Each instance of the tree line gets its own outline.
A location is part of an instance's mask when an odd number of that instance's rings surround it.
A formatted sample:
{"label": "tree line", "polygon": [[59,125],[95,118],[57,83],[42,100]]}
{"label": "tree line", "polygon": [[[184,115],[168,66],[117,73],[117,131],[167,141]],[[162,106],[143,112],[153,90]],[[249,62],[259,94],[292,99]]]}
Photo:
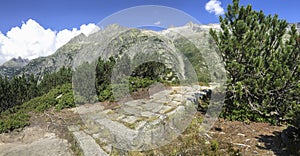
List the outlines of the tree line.
{"label": "tree line", "polygon": [[2,112],[8,109],[22,104],[38,96],[40,96],[48,92],[57,86],[67,83],[71,83],[71,79],[72,75],[71,70],[72,69],[63,67],[58,72],[45,74],[42,80],[38,84],[38,78],[33,75],[27,76],[26,77],[24,73],[22,76],[15,76],[10,80],[6,77],[4,78],[0,77],[0,112]]}
{"label": "tree line", "polygon": [[[85,63],[76,68],[76,73],[69,68],[63,67],[57,72],[45,74],[40,82],[38,82],[38,78],[33,75],[27,76],[24,74],[21,76],[15,76],[10,80],[6,77],[4,78],[0,77],[0,113],[8,109],[22,104],[36,97],[41,96],[47,93],[52,89],[68,83],[72,83],[72,75],[74,82],[80,82],[79,93],[84,96],[79,98],[90,98],[99,101],[113,101],[114,99],[112,92],[111,81],[111,77],[112,71],[117,61],[124,62],[118,65],[125,70],[129,71],[134,67],[129,67],[130,61],[131,61],[127,55],[123,55],[122,60],[118,57],[111,57],[106,60],[100,57],[97,61],[95,69],[91,68],[93,64]],[[147,62],[136,67],[129,76],[130,82],[131,82],[129,86],[130,92],[134,92],[139,88],[145,88],[158,81],[165,83],[169,80],[176,80],[176,76],[172,75],[167,78],[166,75],[172,72],[164,64],[157,62]],[[95,84],[88,82],[84,83],[87,76],[91,76],[94,72]],[[90,71],[91,69],[96,70],[95,72]],[[95,88],[95,93],[94,91],[90,88]],[[96,95],[98,97],[88,97]],[[88,102],[85,99],[81,101]]]}

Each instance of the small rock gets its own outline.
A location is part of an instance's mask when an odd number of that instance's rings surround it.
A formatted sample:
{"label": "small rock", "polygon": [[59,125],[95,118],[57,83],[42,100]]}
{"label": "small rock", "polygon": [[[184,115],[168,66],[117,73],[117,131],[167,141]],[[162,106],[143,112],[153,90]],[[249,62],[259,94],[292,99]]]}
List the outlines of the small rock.
{"label": "small rock", "polygon": [[115,120],[120,120],[126,117],[125,115],[122,115],[120,116]]}
{"label": "small rock", "polygon": [[137,124],[135,128],[137,130],[141,129],[145,126],[147,122],[146,121],[142,121],[138,123]]}
{"label": "small rock", "polygon": [[247,142],[251,140],[252,139],[246,139],[245,142]]}
{"label": "small rock", "polygon": [[207,138],[211,139],[213,138],[206,133],[204,134]]}
{"label": "small rock", "polygon": [[155,116],[155,114],[149,111],[144,111],[146,112],[142,112],[141,115],[142,116],[151,118],[151,117]]}
{"label": "small rock", "polygon": [[207,139],[205,142],[206,145],[210,144],[210,143]]}
{"label": "small rock", "polygon": [[127,117],[122,119],[122,121],[127,123],[132,124],[136,122],[137,120],[138,119],[134,116],[129,116]]}
{"label": "small rock", "polygon": [[62,97],[62,94],[60,94],[60,95],[55,98],[58,99]]}
{"label": "small rock", "polygon": [[109,114],[113,112],[113,110],[109,109],[105,110],[102,112],[105,114]]}

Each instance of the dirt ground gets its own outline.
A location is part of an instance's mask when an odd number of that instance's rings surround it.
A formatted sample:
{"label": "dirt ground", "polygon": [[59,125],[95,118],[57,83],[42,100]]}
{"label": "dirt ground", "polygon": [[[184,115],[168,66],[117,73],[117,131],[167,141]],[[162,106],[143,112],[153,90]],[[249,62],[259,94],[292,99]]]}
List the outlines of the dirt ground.
{"label": "dirt ground", "polygon": [[280,135],[282,130],[285,129],[285,126],[273,126],[268,123],[260,123],[252,122],[248,124],[243,122],[235,121],[230,121],[222,119],[219,119],[219,121],[215,123],[214,127],[210,130],[209,134],[211,138],[218,141],[221,147],[220,148],[224,147],[228,143],[232,145],[239,150],[242,155],[286,155],[286,152],[284,148],[284,144],[282,143]]}
{"label": "dirt ground", "polygon": [[67,125],[72,124],[72,121],[76,122],[78,120],[73,120],[78,116],[67,110],[59,112],[52,110],[48,110],[43,113],[35,114],[31,114],[30,125],[21,130],[16,130],[12,132],[0,134],[0,156],[8,156],[31,155],[45,155],[49,156],[64,155],[68,156],[75,155],[71,148],[73,146],[69,143],[72,142],[72,138],[68,134]]}

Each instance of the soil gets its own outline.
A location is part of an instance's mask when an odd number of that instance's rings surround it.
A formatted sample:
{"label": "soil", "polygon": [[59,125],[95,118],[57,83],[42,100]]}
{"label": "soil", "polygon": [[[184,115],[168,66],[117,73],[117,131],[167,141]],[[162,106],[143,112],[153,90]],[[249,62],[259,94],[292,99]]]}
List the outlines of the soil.
{"label": "soil", "polygon": [[285,150],[283,142],[281,140],[281,135],[282,130],[286,128],[286,126],[273,126],[268,123],[260,123],[252,122],[248,124],[238,121],[230,121],[223,119],[219,119],[215,124],[213,128],[208,132],[211,138],[218,141],[220,146],[220,149],[225,148],[229,145],[233,146],[234,148],[239,150],[242,155],[287,155],[287,151]]}
{"label": "soil", "polygon": [[68,110],[63,110],[59,112],[52,109],[46,111],[43,113],[31,113],[30,126],[20,129],[14,130],[13,132],[0,134],[0,156],[5,155],[13,155],[11,156],[20,155],[47,155],[51,156],[59,155],[63,155],[70,156],[75,154],[71,149],[71,142],[73,141],[68,132],[67,126],[73,124],[77,124],[80,120],[79,116],[75,114]]}

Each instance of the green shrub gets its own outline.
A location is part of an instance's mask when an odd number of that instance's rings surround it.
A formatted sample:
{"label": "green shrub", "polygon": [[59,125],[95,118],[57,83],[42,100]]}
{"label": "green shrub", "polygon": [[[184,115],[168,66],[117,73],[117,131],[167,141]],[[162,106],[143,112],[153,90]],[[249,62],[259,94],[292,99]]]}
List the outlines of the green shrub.
{"label": "green shrub", "polygon": [[0,113],[0,133],[12,131],[12,130],[22,128],[30,124],[29,121],[30,116],[27,114],[30,112],[36,111],[37,112],[41,112],[53,107],[55,107],[57,111],[66,108],[70,108],[75,106],[73,95],[72,85],[70,84],[65,84],[61,86],[59,86],[49,91],[48,93],[30,100],[29,101],[22,104],[23,105],[16,106],[5,111]]}
{"label": "green shrub", "polygon": [[[114,57],[110,57],[108,60],[104,60],[100,57],[96,66],[96,89],[99,101],[113,101],[116,99],[124,97],[123,93],[127,93],[125,89],[129,89],[129,93],[135,92],[140,88],[147,88],[152,84],[156,82],[160,82],[168,85],[175,84],[179,84],[176,75],[172,74],[172,71],[163,64],[158,62],[149,62],[142,64],[138,66],[133,70],[130,76],[128,70],[131,70],[131,67],[129,67],[130,61],[131,61],[127,55],[121,57],[116,59]],[[119,74],[120,77],[115,77],[117,84],[112,84],[118,86],[111,86],[111,75],[113,71],[114,65],[115,67],[117,60],[121,68],[127,68],[125,69],[121,69],[125,71],[119,71]],[[79,96],[78,100],[85,100],[84,98]],[[113,95],[112,89],[115,89],[114,92],[117,95]],[[88,65],[85,65],[85,68],[88,68]],[[128,86],[130,88],[124,88]],[[121,96],[119,97],[113,97],[115,96]],[[124,76],[123,78],[120,75]]]}
{"label": "green shrub", "polygon": [[130,92],[138,91],[136,90],[139,88],[146,88],[150,86],[152,84],[156,82],[156,80],[152,80],[152,79],[145,77],[147,78],[131,77],[129,79],[130,84],[129,87]]}
{"label": "green shrub", "polygon": [[217,151],[219,146],[219,144],[217,140],[212,140],[211,143],[211,147],[212,151]]}
{"label": "green shrub", "polygon": [[75,107],[74,97],[72,92],[68,91],[70,92],[66,92],[63,96],[62,94],[62,97],[58,99],[58,104],[55,106],[56,110],[62,110],[62,109]]}
{"label": "green shrub", "polygon": [[105,101],[114,101],[114,99],[112,91],[111,85],[107,85],[109,86],[106,86],[106,88],[100,91],[97,92],[99,92],[98,99],[100,102]]}
{"label": "green shrub", "polygon": [[239,5],[239,0],[233,0],[233,4],[229,5],[224,18],[220,17],[222,31],[211,30],[210,32],[216,44],[225,64],[225,68],[227,71],[227,94],[225,102],[225,108],[223,112],[223,116],[233,119],[243,120],[266,121],[276,124],[290,120],[290,114],[293,114],[299,104],[300,92],[300,52],[299,35],[293,25],[287,35],[286,31],[288,24],[285,20],[278,19],[278,15],[271,16],[267,16],[261,11],[259,12],[252,10],[251,4],[245,7]]}
{"label": "green shrub", "polygon": [[38,86],[39,91],[39,95],[42,95],[47,93],[52,89],[58,86],[60,86],[67,83],[71,83],[72,81],[72,73],[70,68],[67,68],[63,66],[58,72],[46,74],[44,75],[42,80],[41,81]]}
{"label": "green shrub", "polygon": [[52,107],[54,107],[58,110],[60,110],[64,108],[68,108],[76,106],[75,105],[73,96],[73,92],[71,84],[65,84],[61,86],[59,86],[49,91],[48,93],[41,96],[33,99],[24,104],[29,110],[35,110],[41,112],[48,109]]}
{"label": "green shrub", "polygon": [[[19,111],[19,112],[11,114],[6,114],[5,116],[1,114],[0,123],[0,133],[7,132],[11,131],[15,129],[24,128],[24,127],[29,125],[29,115],[26,113]],[[5,113],[6,112],[2,113],[5,114]]]}

